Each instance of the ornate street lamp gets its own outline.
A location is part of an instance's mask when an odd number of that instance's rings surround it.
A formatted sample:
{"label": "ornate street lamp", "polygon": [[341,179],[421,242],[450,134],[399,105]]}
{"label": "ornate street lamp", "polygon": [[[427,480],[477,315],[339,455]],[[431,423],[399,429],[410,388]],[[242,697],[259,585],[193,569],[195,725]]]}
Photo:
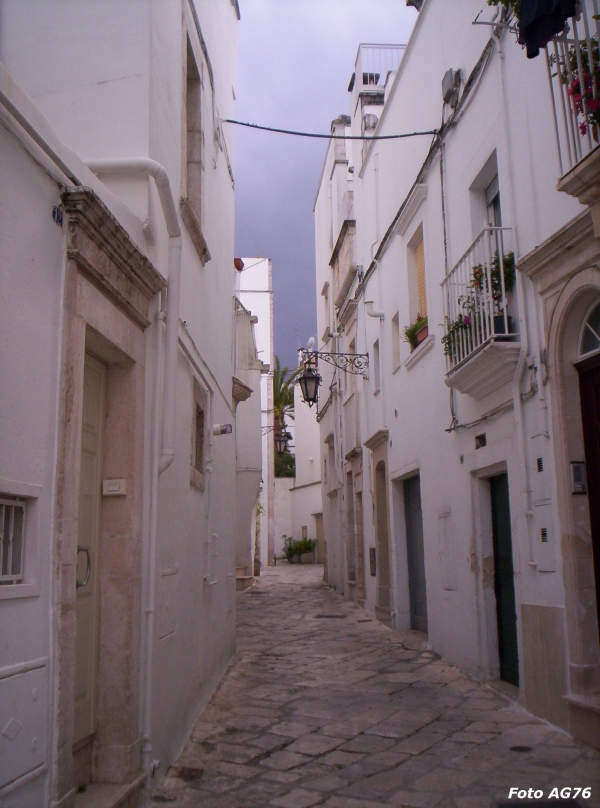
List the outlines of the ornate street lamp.
{"label": "ornate street lamp", "polygon": [[355,375],[360,375],[367,379],[367,371],[369,363],[368,354],[351,354],[331,352],[311,351],[315,339],[311,338],[308,349],[301,349],[300,361],[304,364],[305,369],[298,379],[304,401],[311,407],[318,402],[318,389],[321,382],[321,377],[315,369],[318,359],[330,364],[339,369]]}
{"label": "ornate street lamp", "polygon": [[321,376],[309,365],[300,376],[298,380],[304,401],[311,407],[318,402],[318,389],[321,382]]}

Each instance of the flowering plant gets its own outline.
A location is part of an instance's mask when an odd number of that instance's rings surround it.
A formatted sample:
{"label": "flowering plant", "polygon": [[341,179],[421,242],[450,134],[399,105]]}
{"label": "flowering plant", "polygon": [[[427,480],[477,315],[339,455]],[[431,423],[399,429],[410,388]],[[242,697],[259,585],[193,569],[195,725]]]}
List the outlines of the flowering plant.
{"label": "flowering plant", "polygon": [[[598,127],[600,123],[600,52],[598,38],[595,34],[590,39],[590,49],[585,39],[578,42],[578,49],[575,44],[570,46],[566,58],[559,57],[558,62],[555,54],[550,55],[549,60],[551,64],[557,63],[558,73],[561,83],[567,86],[567,93],[571,100],[576,115],[584,118],[579,124],[579,130],[582,136],[586,135],[590,129],[595,141],[598,142]],[[579,58],[581,63],[581,71],[579,65]]]}
{"label": "flowering plant", "polygon": [[[449,356],[455,356],[458,352],[461,339],[465,339],[469,345],[471,339],[472,315],[468,313],[464,314],[460,313],[454,321],[446,315],[444,325],[445,333],[441,340],[444,347],[444,355]],[[469,352],[470,348],[466,351]]]}

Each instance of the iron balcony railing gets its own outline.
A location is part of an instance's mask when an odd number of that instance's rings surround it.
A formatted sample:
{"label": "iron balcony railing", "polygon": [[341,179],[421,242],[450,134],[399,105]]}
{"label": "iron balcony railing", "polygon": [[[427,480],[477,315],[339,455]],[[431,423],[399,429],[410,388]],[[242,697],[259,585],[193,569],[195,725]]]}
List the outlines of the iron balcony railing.
{"label": "iron balcony railing", "polygon": [[562,34],[554,38],[546,47],[547,66],[552,101],[561,175],[562,176],[599,144],[600,136],[600,63],[599,52],[600,30],[600,5],[598,0],[586,0],[580,3],[578,16],[570,18]]}
{"label": "iron balcony railing", "polygon": [[442,340],[447,361],[447,371],[451,371],[489,343],[496,342],[514,341],[519,339],[511,314],[512,304],[511,300],[516,278],[514,254],[512,248],[512,232],[511,228],[487,227],[480,234],[443,281],[445,314],[444,321],[445,333]]}

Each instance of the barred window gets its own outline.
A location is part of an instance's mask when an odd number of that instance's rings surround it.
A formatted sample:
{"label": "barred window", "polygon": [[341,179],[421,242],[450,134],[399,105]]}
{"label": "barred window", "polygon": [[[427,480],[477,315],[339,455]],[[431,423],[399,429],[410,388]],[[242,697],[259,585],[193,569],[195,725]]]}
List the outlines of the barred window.
{"label": "barred window", "polygon": [[0,584],[12,584],[21,583],[23,579],[24,559],[25,513],[26,504],[23,500],[0,493]]}

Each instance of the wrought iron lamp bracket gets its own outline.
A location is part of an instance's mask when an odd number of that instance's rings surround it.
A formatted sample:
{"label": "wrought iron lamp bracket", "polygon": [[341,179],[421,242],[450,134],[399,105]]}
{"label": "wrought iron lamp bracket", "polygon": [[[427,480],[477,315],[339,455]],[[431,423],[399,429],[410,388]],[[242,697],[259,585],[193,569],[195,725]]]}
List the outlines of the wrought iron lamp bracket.
{"label": "wrought iron lamp bracket", "polygon": [[318,359],[332,365],[341,370],[346,371],[355,375],[360,375],[366,380],[368,380],[367,372],[369,364],[369,354],[353,354],[330,352],[325,352],[302,350],[302,362],[308,366],[315,366]]}

